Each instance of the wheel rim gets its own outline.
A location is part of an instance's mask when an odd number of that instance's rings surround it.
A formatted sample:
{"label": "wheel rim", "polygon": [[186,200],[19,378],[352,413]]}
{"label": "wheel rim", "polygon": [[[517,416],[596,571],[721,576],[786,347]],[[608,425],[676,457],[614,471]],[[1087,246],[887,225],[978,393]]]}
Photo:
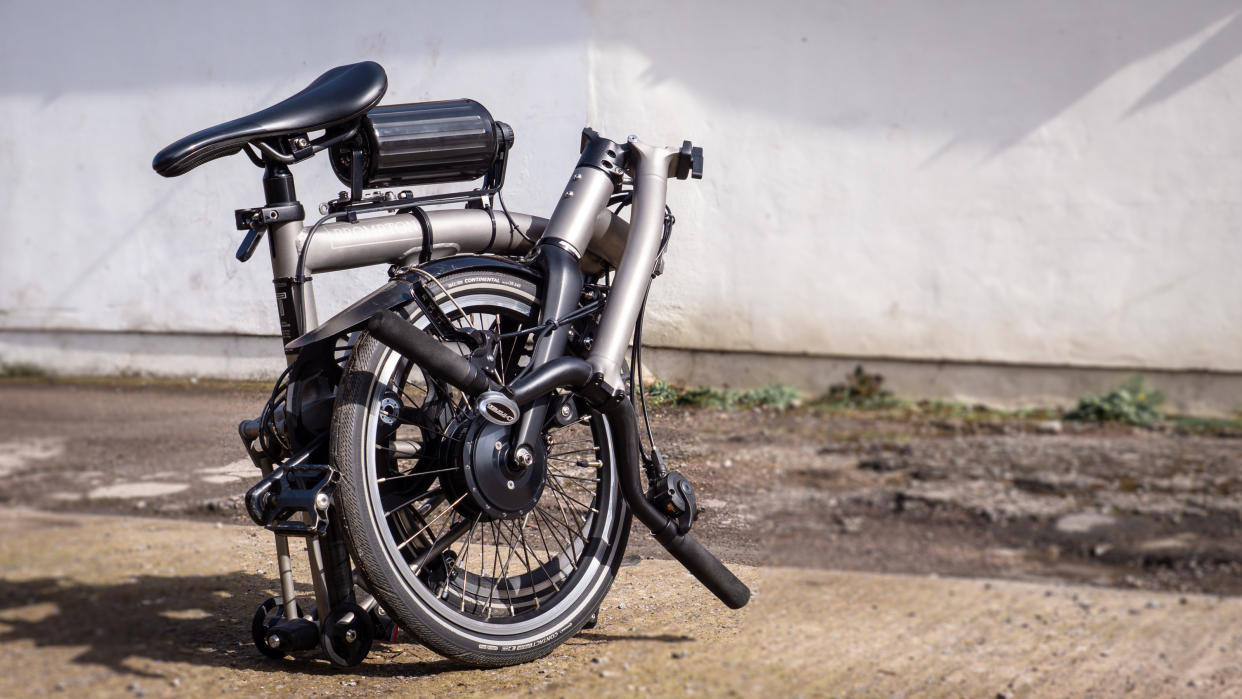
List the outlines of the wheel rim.
{"label": "wheel rim", "polygon": [[[480,642],[494,641],[497,636],[518,636],[537,629],[555,636],[557,621],[564,625],[583,616],[582,609],[610,576],[604,575],[620,523],[620,500],[613,465],[610,430],[601,415],[587,415],[552,433],[547,455],[547,486],[534,509],[518,520],[490,520],[484,515],[463,514],[441,479],[453,473],[440,450],[454,438],[444,432],[465,407],[448,388],[429,380],[397,353],[383,349],[366,404],[361,460],[368,509],[385,555],[421,605],[435,621],[459,633],[475,631]],[[457,295],[466,316],[445,298],[440,309],[460,327],[492,327],[504,332],[531,324],[530,299],[514,299],[510,288],[505,294]],[[500,343],[497,370],[508,380],[525,366],[520,361],[528,346]],[[455,535],[442,554],[434,551],[441,539]],[[427,320],[416,316],[413,324],[425,329]],[[395,394],[400,406],[391,405]]]}

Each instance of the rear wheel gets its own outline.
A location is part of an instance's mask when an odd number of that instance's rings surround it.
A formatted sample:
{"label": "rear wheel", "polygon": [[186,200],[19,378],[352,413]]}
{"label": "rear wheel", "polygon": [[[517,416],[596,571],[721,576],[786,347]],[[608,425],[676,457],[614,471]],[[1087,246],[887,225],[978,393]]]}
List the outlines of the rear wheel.
{"label": "rear wheel", "polygon": [[[337,396],[332,433],[332,459],[341,476],[337,500],[353,557],[372,594],[402,627],[436,652],[479,667],[520,663],[545,655],[588,623],[608,590],[625,549],[631,519],[617,482],[611,426],[571,397],[554,411],[560,418],[544,431],[543,457],[536,466],[520,473],[506,471],[509,430],[477,418],[459,392],[424,375],[420,368],[365,333],[355,347]],[[535,282],[517,275],[477,270],[444,275],[435,300],[446,317],[459,328],[489,331],[499,337],[492,354],[496,377],[508,383],[527,366],[531,346],[528,335],[514,334],[537,323]],[[403,311],[416,327],[433,327],[414,304]]]}

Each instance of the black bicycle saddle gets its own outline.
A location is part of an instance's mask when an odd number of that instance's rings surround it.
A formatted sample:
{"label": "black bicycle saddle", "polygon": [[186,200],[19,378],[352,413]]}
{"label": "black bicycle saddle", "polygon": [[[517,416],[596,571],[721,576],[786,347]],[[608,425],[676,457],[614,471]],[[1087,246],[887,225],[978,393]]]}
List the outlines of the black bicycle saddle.
{"label": "black bicycle saddle", "polygon": [[266,109],[192,134],[166,147],[155,156],[152,165],[156,172],[166,177],[175,177],[211,160],[236,153],[249,141],[319,130],[349,122],[364,115],[380,101],[387,88],[386,72],[378,63],[368,61],[333,68],[321,75],[300,92]]}

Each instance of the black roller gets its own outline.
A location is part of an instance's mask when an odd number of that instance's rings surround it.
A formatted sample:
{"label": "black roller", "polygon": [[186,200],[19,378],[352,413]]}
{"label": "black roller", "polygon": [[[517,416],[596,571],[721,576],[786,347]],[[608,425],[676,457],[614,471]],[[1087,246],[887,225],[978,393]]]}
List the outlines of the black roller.
{"label": "black roller", "polygon": [[474,366],[467,359],[448,348],[392,311],[382,311],[373,315],[368,322],[367,329],[370,334],[417,364],[432,377],[444,381],[470,395],[478,395],[489,390],[498,390],[498,386],[485,373]]}
{"label": "black roller", "polygon": [[698,580],[730,609],[739,609],[748,603],[751,593],[747,586],[743,583],[722,563],[711,553],[704,548],[690,533],[680,535],[676,535],[665,541],[660,534],[655,535],[658,542]]}

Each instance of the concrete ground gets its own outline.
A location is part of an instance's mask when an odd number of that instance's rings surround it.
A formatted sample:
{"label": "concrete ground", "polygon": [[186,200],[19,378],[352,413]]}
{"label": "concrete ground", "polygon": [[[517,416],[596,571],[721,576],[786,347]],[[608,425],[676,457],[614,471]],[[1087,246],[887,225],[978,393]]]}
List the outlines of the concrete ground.
{"label": "concrete ground", "polygon": [[1208,596],[1109,590],[1077,586],[742,566],[737,572],[757,592],[753,602],[741,612],[729,612],[670,561],[648,560],[623,568],[594,630],[582,633],[546,659],[521,666],[485,671],[461,669],[414,644],[377,644],[366,664],[352,671],[337,671],[316,656],[274,663],[253,652],[243,631],[256,600],[274,592],[267,538],[249,527],[162,519],[70,514],[8,508],[0,515],[0,618],[0,695],[213,696],[225,693],[284,696],[402,694],[432,696],[689,694],[758,696],[813,695],[1071,696],[1109,695],[1242,696],[1242,663],[1238,662],[1242,601]]}

